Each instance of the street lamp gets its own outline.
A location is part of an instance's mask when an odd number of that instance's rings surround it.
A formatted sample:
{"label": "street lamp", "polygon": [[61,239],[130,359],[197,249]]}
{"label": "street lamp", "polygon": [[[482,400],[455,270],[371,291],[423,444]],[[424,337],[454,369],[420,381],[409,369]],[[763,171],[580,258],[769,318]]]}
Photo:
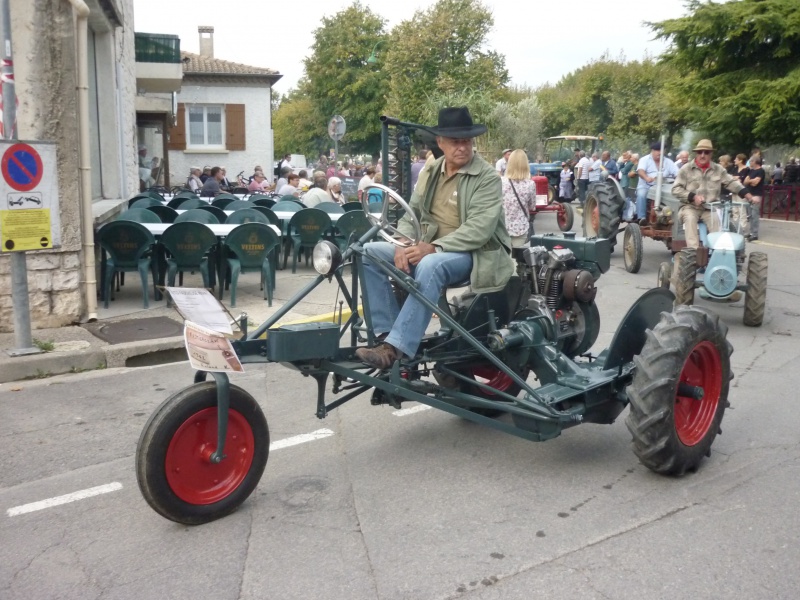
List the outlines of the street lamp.
{"label": "street lamp", "polygon": [[378,63],[378,59],[376,53],[376,51],[379,45],[385,42],[385,40],[379,40],[374,46],[370,55],[367,60],[367,64],[373,65]]}

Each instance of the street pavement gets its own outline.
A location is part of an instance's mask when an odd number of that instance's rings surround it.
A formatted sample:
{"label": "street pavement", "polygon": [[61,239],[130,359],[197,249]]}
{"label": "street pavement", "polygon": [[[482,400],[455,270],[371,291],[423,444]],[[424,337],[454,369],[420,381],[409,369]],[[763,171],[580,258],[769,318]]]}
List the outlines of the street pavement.
{"label": "street pavement", "polygon": [[[150,367],[113,369],[0,385],[0,577],[2,600],[73,599],[408,599],[741,598],[754,599],[797,598],[800,588],[800,447],[798,395],[800,364],[800,274],[800,225],[762,221],[762,241],[748,248],[770,254],[767,318],[760,329],[742,326],[742,301],[729,306],[697,301],[716,310],[728,324],[734,375],[722,431],[699,471],[676,479],[651,473],[633,456],[623,414],[612,426],[588,425],[573,428],[547,443],[528,442],[432,409],[404,410],[370,406],[367,393],[331,413],[326,420],[315,419],[315,382],[279,365],[251,367],[233,380],[257,398],[269,421],[273,450],[259,487],[235,514],[206,525],[191,528],[164,520],[146,505],[135,482],[134,457],[138,437],[150,413],[168,396],[192,382],[192,371],[186,362]],[[632,300],[655,284],[658,264],[670,256],[662,243],[647,240],[640,274],[627,274],[618,249],[609,272],[598,281],[602,328],[595,352],[606,346]],[[336,290],[326,285],[319,304],[333,304]],[[63,496],[95,489],[90,497]],[[536,223],[546,230],[548,215]]]}

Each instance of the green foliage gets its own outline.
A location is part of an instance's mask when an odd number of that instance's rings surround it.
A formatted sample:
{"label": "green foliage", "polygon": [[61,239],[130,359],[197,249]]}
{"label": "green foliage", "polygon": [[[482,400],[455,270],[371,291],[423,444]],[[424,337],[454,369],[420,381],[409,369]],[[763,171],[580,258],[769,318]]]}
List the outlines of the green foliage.
{"label": "green foliage", "polygon": [[689,115],[693,121],[707,131],[719,146],[743,149],[757,143],[800,144],[800,3],[795,0],[740,0],[735,2],[717,3],[692,0],[687,5],[690,11],[689,16],[649,24],[659,38],[671,41],[671,46],[663,57],[665,62],[680,71],[683,77],[673,83],[674,90],[690,102]]}
{"label": "green foliage", "polygon": [[542,120],[541,113],[537,99],[533,96],[528,96],[514,103],[503,102],[497,103],[488,117],[487,122],[489,129],[487,153],[491,156],[499,156],[504,148],[525,149],[531,162],[542,152]]}
{"label": "green foliage", "polygon": [[670,88],[678,73],[673,67],[648,60],[640,61],[612,60],[606,55],[565,76],[554,86],[544,86],[537,91],[537,98],[540,102],[545,136],[572,134],[591,135],[606,133],[608,138],[623,140],[641,138],[647,140],[657,139],[663,132],[667,134],[667,147],[672,147],[672,138],[688,121],[686,103]]}
{"label": "green foliage", "polygon": [[[412,19],[402,22],[393,29],[385,49],[384,69],[388,76],[387,113],[410,122],[432,122],[424,116],[430,113],[431,104],[449,96],[467,93],[478,95],[482,93],[495,94],[506,86],[509,78],[504,57],[493,51],[484,49],[486,38],[493,25],[492,12],[477,0],[440,0],[429,9],[416,12]],[[470,110],[477,114],[476,107],[470,106]]]}
{"label": "green foliage", "polygon": [[316,156],[328,146],[329,139],[325,125],[326,119],[320,114],[311,98],[300,91],[294,91],[288,97],[284,97],[273,117],[275,156],[282,156],[287,153],[299,153],[308,156]]}
{"label": "green foliage", "polygon": [[32,341],[33,345],[43,352],[51,352],[55,349],[55,345],[53,340],[49,340],[45,341],[34,338]]}
{"label": "green foliage", "polygon": [[315,38],[311,56],[304,61],[306,74],[304,91],[313,105],[315,120],[313,124],[307,121],[306,127],[311,126],[318,133],[326,130],[328,120],[335,114],[343,115],[347,124],[347,131],[342,142],[354,152],[375,149],[380,143],[380,123],[377,117],[383,113],[385,104],[384,95],[387,76],[385,72],[368,64],[367,59],[378,44],[386,39],[384,28],[385,20],[358,2],[332,16],[323,18],[321,27],[314,31]]}

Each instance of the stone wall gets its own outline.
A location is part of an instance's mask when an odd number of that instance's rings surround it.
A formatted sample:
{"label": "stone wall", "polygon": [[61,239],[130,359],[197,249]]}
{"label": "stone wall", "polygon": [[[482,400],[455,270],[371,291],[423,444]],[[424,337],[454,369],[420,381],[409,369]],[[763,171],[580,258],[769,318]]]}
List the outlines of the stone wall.
{"label": "stone wall", "polygon": [[[62,0],[10,0],[13,54],[18,103],[18,136],[20,140],[53,141],[57,146],[57,164],[62,246],[56,250],[28,252],[27,259],[29,302],[33,328],[57,327],[80,321],[85,310],[82,262],[83,240],[81,222],[82,211],[79,175],[79,136],[78,123],[75,18],[70,4]],[[96,1],[90,1],[90,28],[94,31],[98,45],[108,49],[102,65],[97,65],[98,74],[104,81],[102,100],[104,107],[100,119],[100,134],[108,159],[103,167],[103,197],[127,198],[137,190],[135,123],[134,99],[136,94],[133,19],[133,0],[116,0],[114,11],[127,21],[120,27],[109,19],[108,14]],[[0,255],[0,332],[13,331],[10,265],[9,257]]]}

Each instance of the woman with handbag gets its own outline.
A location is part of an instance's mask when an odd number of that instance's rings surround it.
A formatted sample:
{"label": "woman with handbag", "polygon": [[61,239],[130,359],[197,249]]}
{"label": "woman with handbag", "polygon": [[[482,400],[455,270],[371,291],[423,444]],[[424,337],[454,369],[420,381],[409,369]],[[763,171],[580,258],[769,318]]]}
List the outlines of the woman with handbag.
{"label": "woman with handbag", "polygon": [[536,194],[535,185],[531,178],[528,158],[524,150],[518,149],[513,151],[508,159],[505,175],[501,177],[506,228],[510,236],[513,247],[527,247],[529,237],[534,233],[533,224],[536,207]]}

